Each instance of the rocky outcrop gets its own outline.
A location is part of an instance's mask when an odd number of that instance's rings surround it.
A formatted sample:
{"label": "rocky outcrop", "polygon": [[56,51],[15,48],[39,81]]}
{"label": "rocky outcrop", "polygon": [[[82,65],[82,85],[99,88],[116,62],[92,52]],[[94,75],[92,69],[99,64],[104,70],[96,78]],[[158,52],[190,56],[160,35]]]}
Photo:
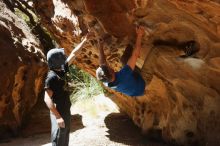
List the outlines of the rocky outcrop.
{"label": "rocky outcrop", "polygon": [[[219,145],[220,127],[220,59],[220,5],[218,1],[198,0],[193,1],[187,0],[182,1],[170,0],[122,0],[118,1],[112,0],[56,0],[44,2],[38,0],[34,2],[36,11],[41,18],[41,22],[51,33],[60,45],[69,53],[75,45],[80,42],[81,37],[90,29],[96,32],[97,37],[104,36],[106,43],[105,51],[109,64],[117,71],[121,66],[120,58],[128,44],[133,45],[135,40],[135,25],[138,24],[144,25],[146,29],[150,31],[150,37],[144,36],[142,53],[151,50],[141,70],[141,72],[148,85],[145,95],[136,99],[128,97],[116,92],[112,92],[117,95],[111,99],[132,118],[137,125],[142,129],[145,134],[151,134],[156,132],[162,135],[163,139],[170,142],[187,145]],[[91,74],[95,76],[95,71],[98,66],[97,41],[94,40],[87,43],[75,60],[75,64]],[[195,56],[187,57],[179,57],[184,54],[180,49],[184,43],[190,41],[194,41],[199,49],[199,51]]]}
{"label": "rocky outcrop", "polygon": [[[105,38],[105,51],[109,64],[117,71],[121,68],[122,64],[120,60],[121,56],[126,52],[125,49],[128,45],[133,45],[135,41],[135,25],[139,24],[144,25],[146,30],[150,31],[150,37],[144,36],[141,60],[144,63],[141,69],[141,73],[147,83],[147,87],[145,95],[137,98],[128,97],[116,92],[112,91],[116,96],[111,97],[116,104],[133,119],[134,123],[140,127],[145,134],[150,135],[160,134],[164,140],[174,143],[188,145],[202,145],[215,146],[220,145],[220,76],[220,3],[216,0],[205,0],[201,1],[197,0],[121,0],[50,0],[45,1],[37,0],[33,0],[34,7],[41,20],[42,25],[48,30],[57,43],[69,53],[88,31],[90,29],[96,33],[97,38],[101,37]],[[23,21],[6,8],[7,7],[0,1],[0,31],[1,61],[0,66],[1,74],[0,79],[1,83],[0,96],[0,134],[9,129],[12,130],[18,129],[22,124],[23,119],[37,101],[37,98],[42,88],[42,80],[46,70],[44,59],[40,43],[37,38],[30,33],[31,31]],[[73,63],[94,76],[98,63],[97,41],[94,39],[87,43],[76,58]],[[188,57],[184,57],[180,48],[184,47],[185,42],[195,41],[196,47],[200,49],[194,56]],[[149,51],[149,54],[145,60],[143,56]]]}
{"label": "rocky outcrop", "polygon": [[18,129],[22,126],[24,119],[36,103],[40,93],[42,90],[42,81],[47,70],[46,66],[44,53],[42,51],[40,43],[38,39],[32,34],[30,29],[24,21],[9,10],[3,2],[0,2],[0,56],[1,60],[0,65],[0,70],[1,74],[0,79],[0,129],[0,139],[8,136],[6,132],[10,131],[15,134]]}

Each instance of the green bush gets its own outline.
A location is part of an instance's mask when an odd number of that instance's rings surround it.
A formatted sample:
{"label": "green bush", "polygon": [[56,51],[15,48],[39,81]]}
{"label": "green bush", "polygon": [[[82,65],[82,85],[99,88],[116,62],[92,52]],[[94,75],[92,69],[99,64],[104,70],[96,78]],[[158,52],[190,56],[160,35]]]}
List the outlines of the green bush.
{"label": "green bush", "polygon": [[73,91],[71,95],[71,101],[74,103],[79,100],[85,100],[91,98],[104,92],[104,91],[103,87],[99,84],[97,80],[89,74],[81,70],[74,66],[71,66],[70,68],[70,72],[71,86],[73,89]]}

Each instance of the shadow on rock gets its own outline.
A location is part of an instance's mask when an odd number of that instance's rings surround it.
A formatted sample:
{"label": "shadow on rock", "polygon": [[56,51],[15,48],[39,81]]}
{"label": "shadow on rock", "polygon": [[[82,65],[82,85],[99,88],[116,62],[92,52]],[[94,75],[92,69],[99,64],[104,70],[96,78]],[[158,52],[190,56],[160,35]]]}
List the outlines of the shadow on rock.
{"label": "shadow on rock", "polygon": [[108,129],[107,133],[108,133],[107,137],[112,141],[119,142],[117,143],[122,143],[128,145],[149,146],[169,146],[161,142],[149,140],[149,138],[143,135],[140,128],[135,125],[134,124],[133,122],[127,115],[119,113],[111,113],[105,118],[105,122],[106,126]]}

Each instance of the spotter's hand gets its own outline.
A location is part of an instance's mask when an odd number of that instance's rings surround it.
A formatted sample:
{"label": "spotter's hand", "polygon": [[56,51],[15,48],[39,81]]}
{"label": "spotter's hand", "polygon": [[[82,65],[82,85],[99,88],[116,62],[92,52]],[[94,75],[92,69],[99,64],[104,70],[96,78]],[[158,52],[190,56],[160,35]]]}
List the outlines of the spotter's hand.
{"label": "spotter's hand", "polygon": [[62,117],[56,119],[57,123],[60,128],[65,128],[65,123]]}

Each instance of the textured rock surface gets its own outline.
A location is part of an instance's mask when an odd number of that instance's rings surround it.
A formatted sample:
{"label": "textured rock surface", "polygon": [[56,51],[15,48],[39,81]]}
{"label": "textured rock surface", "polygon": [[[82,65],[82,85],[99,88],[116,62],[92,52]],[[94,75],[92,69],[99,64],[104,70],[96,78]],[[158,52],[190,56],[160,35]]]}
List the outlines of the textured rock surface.
{"label": "textured rock surface", "polygon": [[[162,136],[164,140],[176,143],[197,145],[198,140],[200,144],[215,145],[219,145],[220,133],[220,121],[219,117],[220,113],[220,6],[219,1],[197,0],[193,1],[189,0],[180,1],[172,0],[122,0],[118,1],[112,0],[56,0],[44,2],[38,0],[34,2],[37,13],[40,15],[42,23],[53,34],[59,45],[65,48],[67,52],[70,52],[75,44],[80,42],[82,35],[86,33],[88,28],[94,30],[98,36],[102,36],[107,33],[106,38],[106,46],[105,50],[109,63],[116,71],[121,67],[120,58],[124,50],[128,43],[133,44],[135,39],[135,24],[140,23],[150,30],[151,34],[149,38],[145,37],[143,43],[143,49],[151,49],[150,56],[146,59],[141,72],[148,85],[145,95],[135,100],[129,97],[124,96],[119,93],[113,92],[118,96],[112,99],[116,104],[132,118],[137,125],[142,128],[143,132],[147,134],[151,133],[152,129],[161,132]],[[92,41],[84,46],[80,54],[76,59],[74,63],[94,76],[98,63],[98,57],[96,45],[97,41]],[[177,45],[191,40],[196,41],[200,49],[196,57],[184,58],[178,57],[183,53],[176,47]],[[164,41],[169,45],[160,45],[155,42]]]}
{"label": "textured rock surface", "polygon": [[[220,3],[216,0],[205,0],[201,1],[197,0],[117,0],[46,0],[48,1],[35,0],[34,5],[36,12],[40,17],[42,23],[53,36],[57,43],[69,53],[76,44],[79,43],[83,35],[90,29],[96,32],[97,37],[105,36],[106,44],[105,52],[109,63],[116,71],[122,66],[120,59],[127,45],[135,43],[135,24],[142,24],[150,31],[151,35],[143,39],[143,52],[150,48],[150,53],[143,66],[141,72],[148,85],[145,95],[136,99],[124,96],[118,92],[113,92],[116,96],[111,99],[125,112],[126,112],[141,129],[146,134],[151,134],[157,132],[161,134],[164,140],[175,143],[197,145],[197,141],[202,145],[216,146],[220,144],[220,42]],[[6,9],[4,4],[0,1],[0,50],[1,62],[0,67],[1,73],[0,80],[1,84],[0,95],[0,133],[4,133],[8,128],[14,130],[21,126],[23,119],[36,102],[38,94],[42,88],[42,78],[46,70],[44,62],[44,57],[39,43],[22,20]],[[97,41],[93,40],[86,44],[82,50],[80,55],[76,57],[74,64],[80,67],[91,74],[95,76],[95,71],[98,66],[98,60]],[[200,49],[196,56],[188,58],[184,58],[178,57],[184,53],[177,48],[183,43],[191,40],[195,41],[198,45]],[[164,45],[157,42],[165,42]]]}
{"label": "textured rock surface", "polygon": [[46,65],[44,59],[44,55],[42,52],[41,47],[37,39],[30,33],[30,29],[23,20],[16,16],[16,15],[6,8],[6,5],[0,2],[0,56],[1,60],[0,65],[0,73],[1,71],[0,81],[0,139],[7,137],[7,132],[9,131],[16,132],[22,125],[23,120],[30,111],[34,105],[35,105],[40,92],[42,91],[42,80],[46,71]]}

